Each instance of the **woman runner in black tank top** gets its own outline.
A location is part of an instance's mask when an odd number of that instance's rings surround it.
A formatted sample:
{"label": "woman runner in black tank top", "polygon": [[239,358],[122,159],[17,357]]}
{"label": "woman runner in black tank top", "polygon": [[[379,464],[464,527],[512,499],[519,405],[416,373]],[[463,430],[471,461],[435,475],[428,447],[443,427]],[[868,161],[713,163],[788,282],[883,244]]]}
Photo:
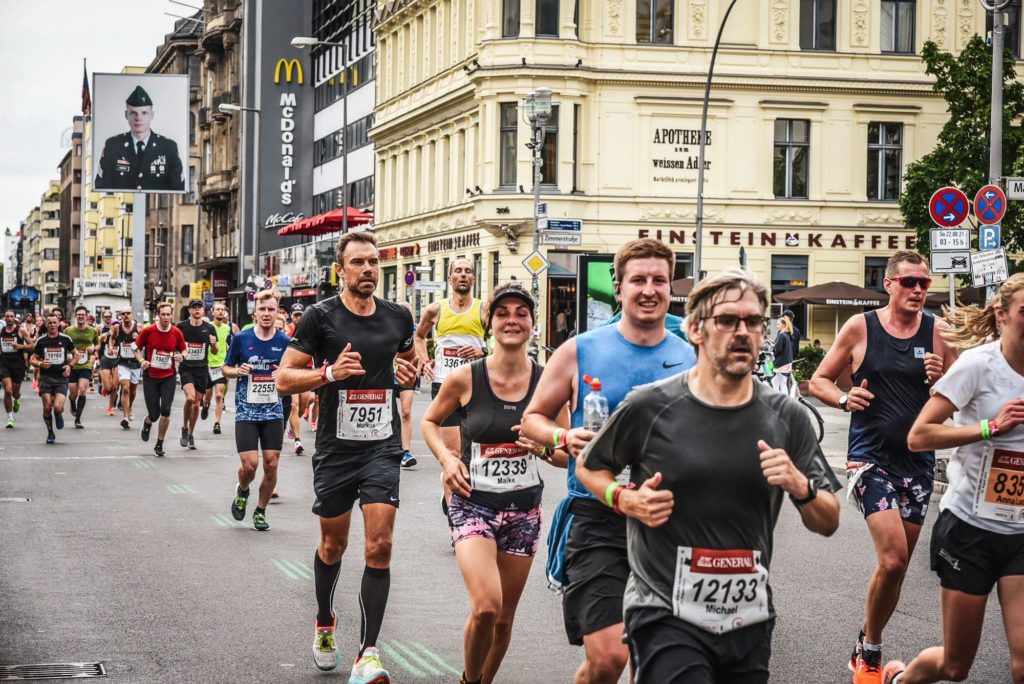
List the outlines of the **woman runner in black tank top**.
{"label": "woman runner in black tank top", "polygon": [[[505,285],[496,290],[488,308],[488,329],[492,330],[496,343],[495,354],[450,372],[422,421],[423,437],[443,467],[445,479],[452,491],[449,519],[455,552],[469,593],[470,612],[465,629],[464,673],[462,683],[493,682],[509,643],[514,615],[538,545],[541,526],[541,497],[543,486],[538,467],[539,458],[564,468],[568,457],[563,453],[555,454],[519,434],[519,424],[539,379],[541,368],[527,358],[526,349],[533,326],[535,305],[529,294],[518,285]],[[447,451],[439,430],[444,420],[462,407],[466,410],[461,422],[462,454]],[[567,407],[557,422],[565,428],[569,424]]]}

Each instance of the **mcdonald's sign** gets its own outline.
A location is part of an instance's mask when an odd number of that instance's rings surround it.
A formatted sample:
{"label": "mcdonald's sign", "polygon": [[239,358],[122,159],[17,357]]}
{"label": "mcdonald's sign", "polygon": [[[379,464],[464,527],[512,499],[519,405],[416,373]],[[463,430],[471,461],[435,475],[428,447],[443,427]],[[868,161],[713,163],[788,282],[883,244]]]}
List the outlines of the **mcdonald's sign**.
{"label": "mcdonald's sign", "polygon": [[285,82],[291,83],[293,79],[293,71],[297,76],[296,84],[303,85],[304,81],[302,65],[300,61],[296,58],[287,59],[282,58],[277,61],[274,71],[274,84],[280,84],[282,67],[284,70]]}

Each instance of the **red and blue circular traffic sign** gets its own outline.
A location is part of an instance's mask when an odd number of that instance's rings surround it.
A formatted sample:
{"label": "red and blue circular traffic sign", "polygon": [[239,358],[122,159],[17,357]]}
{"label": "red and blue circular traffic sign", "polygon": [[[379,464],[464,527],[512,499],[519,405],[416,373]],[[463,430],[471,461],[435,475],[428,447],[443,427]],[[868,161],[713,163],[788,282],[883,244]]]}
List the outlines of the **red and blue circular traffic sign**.
{"label": "red and blue circular traffic sign", "polygon": [[1002,189],[995,185],[985,185],[976,194],[974,202],[974,212],[979,222],[984,225],[992,225],[1000,223],[1006,212],[1007,206],[1007,199]]}
{"label": "red and blue circular traffic sign", "polygon": [[410,270],[405,273],[404,277],[404,281],[407,286],[412,286],[416,279],[416,275],[414,271]]}
{"label": "red and blue circular traffic sign", "polygon": [[962,191],[954,187],[947,186],[936,191],[932,196],[929,202],[929,213],[933,221],[939,226],[949,228],[958,226],[966,220],[970,210],[970,206],[968,198]]}

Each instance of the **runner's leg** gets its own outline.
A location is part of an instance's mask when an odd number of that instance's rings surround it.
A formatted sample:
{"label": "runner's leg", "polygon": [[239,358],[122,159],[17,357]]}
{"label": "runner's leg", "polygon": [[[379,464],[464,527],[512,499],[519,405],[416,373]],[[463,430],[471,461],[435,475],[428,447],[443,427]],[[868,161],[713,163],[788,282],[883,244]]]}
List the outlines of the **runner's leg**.
{"label": "runner's leg", "polygon": [[49,392],[41,393],[43,417],[44,422],[50,435],[53,435],[52,410],[52,404],[53,396]]}
{"label": "runner's leg", "polygon": [[362,506],[365,530],[365,565],[360,592],[360,602],[362,617],[360,647],[357,658],[361,656],[366,647],[376,645],[387,603],[390,587],[390,565],[395,517],[397,510],[393,505],[382,503],[367,503]]}
{"label": "runner's leg", "polygon": [[1003,576],[998,583],[998,592],[1008,644],[1010,648],[1011,662],[1011,670],[1014,684],[1024,684],[1024,575]]}
{"label": "runner's leg", "polygon": [[4,396],[4,410],[7,412],[8,416],[13,416],[13,381],[11,377],[7,377],[5,376],[2,381]]}
{"label": "runner's leg", "polygon": [[402,436],[401,434],[403,452],[411,453],[412,427],[412,416],[413,394],[412,390],[400,390],[400,401],[402,425]]}
{"label": "runner's leg", "polygon": [[216,403],[215,410],[215,422],[220,423],[224,409],[225,397],[227,387],[227,383],[218,383],[214,387]]}
{"label": "runner's leg", "polygon": [[250,485],[255,478],[257,469],[259,462],[259,451],[257,450],[246,451],[239,453],[239,456],[241,464],[238,470],[238,485],[242,492],[247,494],[250,490]]}
{"label": "runner's leg", "polygon": [[258,508],[263,511],[268,504],[272,494],[276,487],[278,466],[280,450],[263,450],[263,473],[259,490],[259,499]]}
{"label": "runner's leg", "polygon": [[88,393],[89,384],[90,382],[88,378],[83,378],[77,381],[77,389],[78,389],[74,412],[76,416],[76,420],[80,423],[86,402]]}
{"label": "runner's leg", "polygon": [[980,643],[987,597],[941,588],[941,602],[943,621],[943,647],[935,647],[924,650],[911,662],[898,680],[899,684],[921,684],[948,680],[959,681],[966,679]]}
{"label": "runner's leg", "polygon": [[160,419],[158,430],[158,442],[162,443],[164,439],[170,423],[174,395],[176,387],[173,376],[162,380],[158,386],[158,396]]}
{"label": "runner's leg", "polygon": [[903,522],[898,509],[890,509],[870,514],[866,520],[875,546],[877,565],[868,585],[864,629],[866,643],[882,645],[882,633],[897,605],[910,556],[921,532],[921,526]]}
{"label": "runner's leg", "polygon": [[501,608],[494,629],[493,641],[484,666],[483,684],[490,684],[495,680],[497,672],[510,643],[515,613],[529,574],[534,557],[498,552],[497,563],[501,581]]}
{"label": "runner's leg", "polygon": [[628,661],[628,647],[622,642],[623,624],[618,623],[583,636],[586,659],[577,671],[574,680],[575,684],[615,684],[619,679]]}
{"label": "runner's leg", "polygon": [[495,638],[495,627],[502,608],[502,584],[497,558],[497,546],[494,540],[481,536],[460,540],[455,546],[455,553],[464,581],[469,599],[470,611],[463,630],[464,646],[464,672],[467,680],[474,682],[483,677],[485,663],[489,658]]}
{"label": "runner's leg", "polygon": [[330,626],[334,623],[333,596],[342,558],[347,547],[351,517],[351,509],[342,515],[330,518],[320,517],[320,541],[314,556],[315,591],[318,607],[317,624],[321,626]]}
{"label": "runner's leg", "polygon": [[189,382],[182,387],[185,396],[185,400],[183,410],[183,430],[186,435],[192,435],[198,416],[199,408],[196,393],[195,383]]}

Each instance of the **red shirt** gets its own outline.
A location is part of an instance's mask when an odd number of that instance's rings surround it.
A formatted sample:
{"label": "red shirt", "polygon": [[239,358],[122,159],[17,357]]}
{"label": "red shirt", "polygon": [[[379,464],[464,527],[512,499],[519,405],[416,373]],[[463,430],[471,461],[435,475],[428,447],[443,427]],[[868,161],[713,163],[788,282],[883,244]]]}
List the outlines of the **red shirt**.
{"label": "red shirt", "polygon": [[137,349],[144,350],[144,357],[151,365],[145,372],[153,379],[160,379],[173,376],[175,372],[174,360],[171,356],[175,352],[185,352],[186,344],[182,333],[177,327],[173,326],[166,332],[161,331],[156,324],[151,324],[143,329],[134,342]]}

